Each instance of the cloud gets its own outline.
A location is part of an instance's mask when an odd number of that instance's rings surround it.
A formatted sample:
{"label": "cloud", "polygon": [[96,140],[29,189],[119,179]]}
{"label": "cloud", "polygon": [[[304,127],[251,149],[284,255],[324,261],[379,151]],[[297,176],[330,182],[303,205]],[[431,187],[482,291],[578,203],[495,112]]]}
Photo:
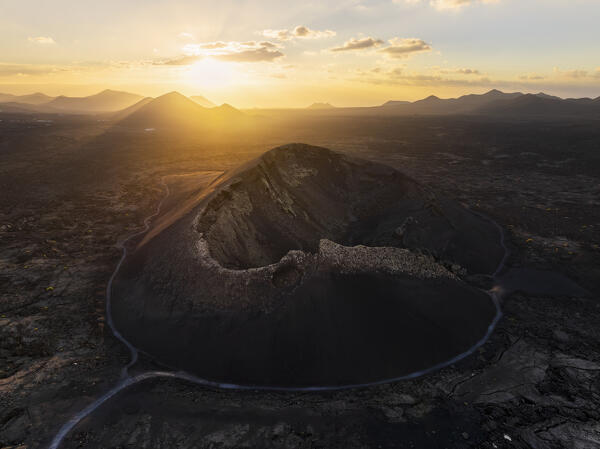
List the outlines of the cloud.
{"label": "cloud", "polygon": [[4,64],[0,63],[0,76],[11,76],[15,75],[19,76],[42,75],[47,75],[56,71],[56,69],[51,66],[38,65],[22,64]]}
{"label": "cloud", "polygon": [[585,80],[596,82],[596,80],[600,80],[600,67],[590,70],[580,69],[566,70],[564,71],[557,67],[554,67],[553,72],[555,77],[560,80],[569,80],[570,83],[574,83],[575,80],[580,81],[587,81]]}
{"label": "cloud", "polygon": [[480,73],[480,71],[475,69],[465,68],[460,68],[455,71],[455,73],[466,75],[479,75]]}
{"label": "cloud", "polygon": [[369,37],[359,39],[353,38],[345,42],[342,46],[333,48],[331,50],[332,52],[336,52],[358,50],[362,50],[377,47],[384,43],[382,40]]}
{"label": "cloud", "polygon": [[214,57],[219,60],[231,62],[271,62],[285,55],[279,50],[273,50],[266,47],[258,47],[260,48],[251,49],[216,55]]}
{"label": "cloud", "polygon": [[546,79],[546,77],[542,75],[534,74],[536,73],[532,73],[530,74],[526,74],[519,76],[519,79],[525,81],[530,81],[541,80]]}
{"label": "cloud", "polygon": [[[414,38],[393,38],[389,40],[390,45],[378,51],[394,59],[406,58],[416,53],[426,52],[431,51],[432,47],[423,40]],[[385,43],[383,40],[369,37],[363,38],[353,38],[345,42],[342,46],[333,48],[329,51],[336,52],[358,50],[363,50],[378,47]]]}
{"label": "cloud", "polygon": [[386,73],[389,80],[399,80],[412,82],[416,81],[423,82],[438,82],[446,79],[439,75],[418,73],[406,73],[403,68],[396,68]]}
{"label": "cloud", "polygon": [[377,67],[369,70],[359,70],[355,73],[359,76],[355,80],[366,83],[378,85],[389,85],[447,87],[483,87],[506,88],[510,90],[524,89],[528,90],[536,85],[535,89],[548,90],[556,89],[559,85],[568,86],[575,86],[575,79],[582,88],[589,89],[593,87],[597,88],[600,77],[600,68],[593,70],[573,70],[563,71],[557,68],[554,69],[554,76],[545,76],[533,73],[522,75],[513,80],[492,79],[480,74],[478,70],[469,69],[472,73],[468,76],[461,75],[462,69],[441,69],[436,66],[425,72],[412,71],[402,67],[397,67],[390,69],[384,69]]}
{"label": "cloud", "polygon": [[287,40],[291,39],[291,36],[289,30],[285,29],[275,30],[271,29],[267,29],[262,31],[262,35],[268,38],[276,39],[281,40]]}
{"label": "cloud", "polygon": [[193,43],[187,44],[182,47],[182,55],[169,58],[157,59],[153,61],[145,62],[158,66],[189,66],[205,58],[211,58],[223,61],[232,62],[271,62],[285,55],[280,51],[281,45],[268,41],[257,42],[253,41],[239,42],[235,41],[227,42],[217,41],[215,42]]}
{"label": "cloud", "polygon": [[579,69],[563,71],[557,67],[554,67],[553,71],[555,75],[561,78],[574,79],[584,79],[594,75],[592,75],[586,70],[581,70]]}
{"label": "cloud", "polygon": [[182,49],[184,54],[191,57],[209,57],[223,61],[234,62],[271,62],[286,55],[280,51],[281,45],[268,41],[257,42],[253,41],[239,42],[234,41],[230,42],[222,42],[212,42],[192,44],[185,45]]}
{"label": "cloud", "polygon": [[569,78],[574,79],[586,78],[588,76],[588,72],[584,70],[570,70],[572,71],[567,71],[562,73],[562,76]]}
{"label": "cloud", "polygon": [[231,44],[220,41],[215,42],[211,42],[198,44],[188,44],[182,48],[184,52],[189,53],[197,52],[201,50],[205,50],[220,49],[226,48]]}
{"label": "cloud", "polygon": [[480,71],[476,69],[466,68],[459,68],[455,69],[438,69],[439,73],[443,74],[447,74],[470,75],[481,75]]}
{"label": "cloud", "polygon": [[332,37],[336,35],[336,31],[328,30],[319,31],[310,29],[305,26],[297,26],[293,31],[293,35],[298,38],[310,39],[314,39]]}
{"label": "cloud", "polygon": [[259,43],[259,45],[266,48],[272,48],[270,49],[277,48],[281,48],[281,46],[277,44],[268,41],[264,41]]}
{"label": "cloud", "polygon": [[410,56],[413,54],[431,51],[432,47],[424,41],[420,39],[410,38],[394,38],[389,40],[391,45],[380,50],[380,52],[384,53],[388,56],[394,58],[405,58]]}
{"label": "cloud", "polygon": [[199,55],[185,55],[183,56],[168,59],[164,59],[153,61],[153,65],[179,66],[184,66],[191,65],[197,62],[203,58]]}
{"label": "cloud", "polygon": [[16,76],[23,77],[48,76],[61,75],[66,73],[77,74],[87,71],[115,66],[115,64],[111,62],[106,62],[97,62],[73,63],[69,65],[57,65],[35,64],[20,64],[0,63],[0,77],[7,77]]}
{"label": "cloud", "polygon": [[28,41],[36,44],[45,45],[51,45],[56,44],[56,43],[52,37],[39,36],[37,37],[28,37]]}
{"label": "cloud", "polygon": [[178,34],[178,38],[184,40],[193,40],[195,39],[194,35],[188,32],[182,32]]}
{"label": "cloud", "polygon": [[[480,3],[497,3],[501,0],[429,0],[429,4],[436,9],[441,10],[456,10],[473,4]],[[393,0],[394,3],[399,4],[415,4],[422,3],[424,0]]]}
{"label": "cloud", "polygon": [[262,30],[262,35],[266,37],[283,41],[290,40],[295,38],[302,39],[315,39],[331,37],[336,35],[336,32],[331,30],[326,30],[320,31],[311,29],[306,26],[296,26],[293,30],[283,29],[276,30],[270,29]]}
{"label": "cloud", "polygon": [[427,73],[408,71],[403,67],[398,67],[386,70],[378,67],[367,71],[360,70],[358,73],[359,77],[359,81],[377,85],[393,85],[416,86],[489,86],[493,83],[489,78],[482,76],[467,79],[444,76],[438,71]]}
{"label": "cloud", "polygon": [[430,3],[432,6],[439,10],[458,9],[472,4],[477,2],[477,0],[432,0]]}

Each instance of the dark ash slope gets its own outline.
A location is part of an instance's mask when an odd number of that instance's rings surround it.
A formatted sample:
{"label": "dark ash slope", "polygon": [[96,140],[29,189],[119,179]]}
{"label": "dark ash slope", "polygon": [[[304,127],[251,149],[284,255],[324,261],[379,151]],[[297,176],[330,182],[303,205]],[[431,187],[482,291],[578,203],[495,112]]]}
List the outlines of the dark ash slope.
{"label": "dark ash slope", "polygon": [[440,198],[423,186],[389,167],[349,157],[321,148],[297,144],[277,148],[214,181],[209,189],[158,224],[126,262],[114,285],[113,311],[117,326],[129,340],[161,361],[206,378],[246,384],[299,386],[362,383],[409,374],[436,365],[468,350],[484,336],[497,311],[487,294],[464,283],[435,260],[440,259],[463,266],[471,273],[491,273],[503,255],[496,227],[449,200]]}
{"label": "dark ash slope", "polygon": [[497,230],[455,203],[437,196],[403,174],[387,166],[353,158],[320,148],[303,145],[291,145],[267,153],[257,160],[219,180],[219,190],[210,200],[197,219],[197,231],[205,235],[211,254],[222,265],[229,268],[242,269],[275,263],[290,250],[316,251],[320,239],[326,238],[343,245],[391,246],[424,249],[439,258],[459,263],[471,271],[489,273],[494,271],[503,253],[498,241]]}

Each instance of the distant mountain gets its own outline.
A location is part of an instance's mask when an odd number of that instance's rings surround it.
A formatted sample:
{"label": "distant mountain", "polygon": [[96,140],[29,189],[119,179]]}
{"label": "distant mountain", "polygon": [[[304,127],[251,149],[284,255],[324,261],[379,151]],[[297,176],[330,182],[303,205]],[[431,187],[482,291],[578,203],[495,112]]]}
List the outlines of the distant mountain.
{"label": "distant mountain", "polygon": [[9,113],[26,114],[30,114],[37,111],[35,111],[34,106],[22,103],[10,102],[4,102],[0,104],[0,113]]}
{"label": "distant mountain", "polygon": [[17,95],[0,93],[0,103],[16,102],[18,97]]}
{"label": "distant mountain", "polygon": [[435,115],[468,114],[516,116],[562,116],[585,115],[598,116],[600,112],[600,100],[587,98],[573,99],[563,99],[543,93],[531,94],[524,94],[520,92],[505,93],[495,89],[483,94],[475,94],[465,95],[458,98],[442,99],[433,95],[413,103],[405,102],[388,102],[379,107],[374,109],[396,114],[426,114]]}
{"label": "distant mountain", "polygon": [[74,97],[60,96],[45,104],[43,109],[45,109],[49,112],[82,113],[96,113],[113,112],[121,110],[133,105],[143,99],[142,96],[125,92],[110,90],[105,90],[97,94],[85,97]]}
{"label": "distant mountain", "polygon": [[555,100],[562,100],[560,97],[549,95],[542,92],[535,94],[536,97]]}
{"label": "distant mountain", "polygon": [[574,116],[581,116],[600,117],[600,103],[589,99],[568,99],[564,100],[557,97],[535,94],[526,94],[517,98],[506,100],[499,100],[485,106],[474,112],[491,115],[516,116],[555,117]]}
{"label": "distant mountain", "polygon": [[416,101],[408,107],[408,112],[419,114],[467,114],[486,105],[490,104],[496,101],[516,98],[522,95],[521,93],[504,93],[495,89],[483,94],[471,94],[462,96],[458,98],[446,99],[441,99],[435,96],[430,96],[422,100]]}
{"label": "distant mountain", "polygon": [[319,110],[328,109],[335,109],[335,106],[332,105],[328,103],[316,102],[307,107],[307,109]]}
{"label": "distant mountain", "polygon": [[201,128],[225,125],[232,126],[238,124],[246,115],[229,105],[225,104],[218,107],[210,108],[202,107],[189,98],[177,92],[172,92],[146,102],[122,119],[120,125],[143,128],[167,129],[182,128]]}
{"label": "distant mountain", "polygon": [[190,98],[194,101],[201,106],[208,108],[211,108],[216,106],[216,104],[202,96],[197,95],[199,96],[192,96],[188,98]]}
{"label": "distant mountain", "polygon": [[413,105],[422,104],[427,104],[429,105],[434,104],[436,105],[444,102],[448,102],[453,100],[454,99],[444,100],[443,100],[438,97],[434,95],[431,95],[423,99],[413,102]]}
{"label": "distant mountain", "polygon": [[220,106],[216,107],[210,109],[210,113],[213,118],[220,118],[229,119],[237,117],[238,118],[247,116],[243,112],[226,103],[225,103]]}
{"label": "distant mountain", "polygon": [[[175,91],[154,99],[120,91],[106,90],[88,97],[72,97],[60,96],[55,98],[39,93],[24,95],[0,94],[0,112],[13,113],[98,114],[109,119],[147,128],[194,126],[212,126],[224,129],[229,125],[244,126],[250,123],[250,116],[227,104],[217,106],[202,96],[186,97]],[[457,114],[474,115],[556,117],[567,116],[600,117],[600,98],[562,98],[543,93],[525,94],[520,92],[506,93],[495,89],[483,94],[469,94],[457,98],[443,99],[433,95],[414,102],[392,100],[375,107],[337,108],[328,103],[313,103],[307,110],[334,114],[367,115],[371,114],[394,115],[452,115]]]}
{"label": "distant mountain", "polygon": [[39,105],[50,102],[55,97],[51,97],[42,93],[37,93],[25,95],[21,95],[5,94],[0,93],[0,103],[5,103],[9,102],[14,103],[18,103],[32,105]]}
{"label": "distant mountain", "polygon": [[152,100],[144,104],[128,116],[123,119],[122,124],[135,126],[139,125],[145,128],[168,126],[183,124],[192,124],[196,122],[206,115],[207,109],[199,105],[190,99],[177,92],[171,92]]}
{"label": "distant mountain", "polygon": [[391,100],[381,105],[381,107],[386,108],[392,108],[396,107],[405,106],[411,104],[409,101],[401,101]]}
{"label": "distant mountain", "polygon": [[466,109],[473,107],[480,107],[486,104],[490,104],[492,102],[500,100],[505,100],[517,98],[523,95],[521,92],[507,93],[502,92],[496,89],[494,89],[486,93],[479,95],[475,94],[471,94],[462,96],[455,100],[454,103]]}
{"label": "distant mountain", "polygon": [[111,115],[110,118],[117,121],[121,120],[127,117],[140,109],[152,101],[153,101],[153,97],[147,97],[128,107]]}

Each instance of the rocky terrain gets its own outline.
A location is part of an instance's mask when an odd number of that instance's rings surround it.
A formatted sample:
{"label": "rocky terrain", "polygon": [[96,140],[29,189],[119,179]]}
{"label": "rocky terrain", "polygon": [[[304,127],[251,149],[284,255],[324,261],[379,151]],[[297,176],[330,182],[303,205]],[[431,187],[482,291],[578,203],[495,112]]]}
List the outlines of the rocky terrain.
{"label": "rocky terrain", "polygon": [[[178,193],[164,210],[193,197],[193,190],[214,180],[220,173],[283,142],[306,141],[393,166],[431,188],[493,218],[505,228],[511,252],[507,268],[525,268],[560,274],[586,290],[532,293],[514,292],[502,301],[503,316],[488,342],[470,357],[427,376],[386,385],[339,392],[272,393],[205,388],[182,380],[155,379],[142,382],[114,397],[74,428],[60,447],[204,447],[511,448],[596,448],[600,440],[600,335],[598,329],[600,277],[598,125],[594,122],[493,122],[461,118],[406,118],[402,120],[334,118],[293,122],[282,137],[272,133],[240,144],[209,144],[202,140],[110,132],[100,123],[74,118],[47,123],[3,116],[0,125],[1,174],[0,219],[0,447],[45,448],[64,422],[115,385],[130,354],[106,329],[104,306],[106,283],[120,256],[115,243],[139,228],[166,193],[159,182],[164,175],[205,171],[205,180],[195,179],[193,189],[181,177],[168,182]],[[159,367],[142,355],[132,375]],[[491,282],[486,276],[468,275],[465,281],[488,288]]]}
{"label": "rocky terrain", "polygon": [[470,350],[485,337],[498,312],[489,295],[465,283],[441,264],[445,264],[456,272],[492,274],[504,256],[500,232],[494,224],[441,197],[390,167],[303,144],[280,146],[222,176],[197,193],[196,204],[184,203],[181,211],[161,219],[122,266],[113,285],[112,309],[117,329],[137,347],[167,365],[183,369],[204,378],[247,385],[300,386],[332,386],[376,382],[430,369]]}

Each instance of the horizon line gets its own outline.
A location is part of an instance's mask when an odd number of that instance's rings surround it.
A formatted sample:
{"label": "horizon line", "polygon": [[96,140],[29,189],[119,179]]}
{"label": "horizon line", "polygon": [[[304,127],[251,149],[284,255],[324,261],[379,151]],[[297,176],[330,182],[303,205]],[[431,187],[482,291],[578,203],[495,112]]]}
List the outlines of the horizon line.
{"label": "horizon line", "polygon": [[[568,100],[595,100],[600,99],[600,95],[595,97],[591,96],[579,97],[563,97],[558,95],[548,94],[543,91],[534,92],[522,91],[516,91],[506,92],[497,88],[492,88],[482,93],[469,93],[458,96],[448,97],[443,97],[433,94],[424,97],[416,100],[391,99],[383,102],[370,105],[361,105],[339,106],[334,105],[333,102],[322,100],[315,100],[306,105],[297,106],[258,106],[236,107],[238,109],[242,110],[265,109],[279,110],[298,109],[309,109],[315,105],[326,105],[334,109],[368,108],[375,107],[379,107],[392,102],[402,102],[412,104],[429,99],[450,100],[454,100],[469,96],[481,96],[495,92],[501,93],[506,95],[513,94],[545,96],[553,97],[563,101]],[[139,96],[141,101],[148,98],[155,99],[171,94],[177,93],[195,102],[192,98],[197,96],[202,97],[212,103],[217,107],[228,105],[234,107],[231,102],[213,102],[203,94],[196,93],[187,95],[177,90],[169,90],[162,94],[155,96],[145,95],[126,90],[120,90],[116,88],[107,87],[89,95],[79,96],[73,96],[62,94],[54,96],[45,93],[39,90],[29,93],[13,93],[5,91],[0,91],[0,95],[8,95],[18,97],[37,95],[43,95],[50,98],[49,102],[57,98],[63,97],[68,98],[86,98],[101,94],[105,92],[113,92]],[[5,103],[10,103],[13,101],[1,101],[0,104]],[[0,84],[0,89],[2,89],[3,84]]]}

